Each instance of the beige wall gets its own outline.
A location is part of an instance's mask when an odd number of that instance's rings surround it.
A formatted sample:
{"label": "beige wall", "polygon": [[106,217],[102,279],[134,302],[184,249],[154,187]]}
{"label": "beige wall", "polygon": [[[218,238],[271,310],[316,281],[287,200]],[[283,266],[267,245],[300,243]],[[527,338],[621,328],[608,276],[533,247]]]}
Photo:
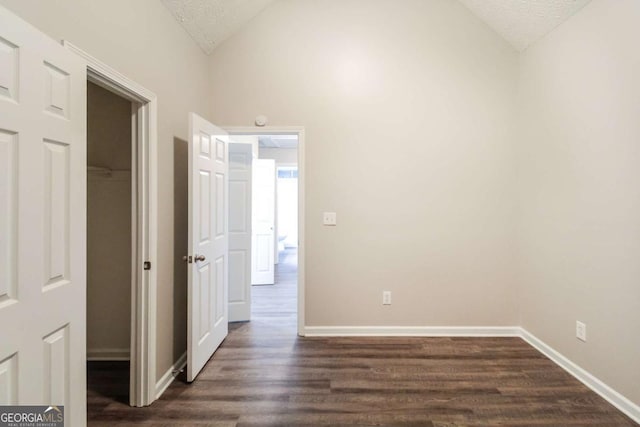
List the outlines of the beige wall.
{"label": "beige wall", "polygon": [[174,137],[187,139],[187,113],[192,110],[206,117],[208,110],[207,94],[208,89],[207,58],[175,20],[161,2],[156,0],[121,0],[99,1],[73,0],[0,0],[0,4],[13,11],[55,39],[67,39],[92,55],[158,95],[159,209],[159,252],[154,264],[158,270],[158,337],[157,370],[159,378],[186,349],[186,332],[183,319],[186,312],[186,278],[174,286],[174,259],[183,253],[174,253],[173,185],[173,169]]}
{"label": "beige wall", "polygon": [[87,192],[87,352],[89,357],[128,356],[130,346],[131,268],[131,103],[90,82],[87,89],[87,165],[111,169],[113,173],[89,173]]}
{"label": "beige wall", "polygon": [[131,178],[130,171],[114,171],[110,176],[88,173],[87,198],[87,353],[89,358],[128,357],[130,348],[131,312]]}
{"label": "beige wall", "polygon": [[131,170],[131,153],[132,149],[131,142],[132,129],[131,124],[131,102],[95,84],[88,82],[87,87],[87,162],[89,166],[103,167],[115,170]]}
{"label": "beige wall", "polygon": [[[517,55],[506,43],[457,2],[412,0],[283,0],[273,4],[213,52],[210,63],[212,120],[219,124],[248,126],[259,113],[268,116],[271,125],[305,125],[306,145],[306,325],[514,325],[517,321],[514,278],[514,155],[509,134],[517,71]],[[321,212],[337,211],[338,227],[322,227]],[[393,306],[382,307],[382,290],[393,291]]]}
{"label": "beige wall", "polygon": [[[636,0],[594,0],[592,3],[522,55],[521,72],[521,108],[519,152],[520,180],[520,252],[519,297],[522,326],[634,402],[640,405],[640,339],[635,328],[640,324],[640,125],[640,53],[637,42],[640,38],[640,3]],[[581,320],[587,324],[588,341],[584,344],[575,338],[575,320]]]}

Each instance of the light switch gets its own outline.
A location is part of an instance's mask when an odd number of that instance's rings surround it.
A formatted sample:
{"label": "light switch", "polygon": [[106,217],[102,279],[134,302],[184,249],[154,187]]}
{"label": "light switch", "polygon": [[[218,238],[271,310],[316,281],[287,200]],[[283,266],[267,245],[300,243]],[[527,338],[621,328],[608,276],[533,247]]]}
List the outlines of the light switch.
{"label": "light switch", "polygon": [[323,215],[323,225],[328,226],[335,226],[336,224],[336,213],[334,212],[324,212]]}

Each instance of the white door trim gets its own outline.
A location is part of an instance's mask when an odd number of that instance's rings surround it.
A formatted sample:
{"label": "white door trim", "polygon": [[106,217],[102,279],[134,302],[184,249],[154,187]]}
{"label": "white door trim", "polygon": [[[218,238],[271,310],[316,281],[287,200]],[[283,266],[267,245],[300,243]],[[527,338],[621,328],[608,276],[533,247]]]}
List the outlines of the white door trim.
{"label": "white door trim", "polygon": [[[132,114],[132,143],[134,158],[134,171],[138,178],[131,180],[138,183],[138,188],[133,193],[133,203],[132,208],[135,216],[132,230],[135,235],[133,245],[132,297],[130,373],[130,405],[135,406],[148,406],[156,399],[156,302],[157,266],[157,99],[156,95],[67,41],[63,41],[64,46],[84,59],[87,63],[87,79],[92,82],[119,95],[133,103]],[[151,261],[151,269],[147,271],[143,270],[144,261]]]}
{"label": "white door trim", "polygon": [[299,243],[298,248],[298,278],[297,276],[298,290],[297,294],[298,302],[297,306],[298,328],[298,336],[305,336],[305,131],[304,127],[298,126],[268,126],[262,127],[244,126],[221,126],[231,135],[298,135],[298,148],[297,153],[298,159],[298,239]]}

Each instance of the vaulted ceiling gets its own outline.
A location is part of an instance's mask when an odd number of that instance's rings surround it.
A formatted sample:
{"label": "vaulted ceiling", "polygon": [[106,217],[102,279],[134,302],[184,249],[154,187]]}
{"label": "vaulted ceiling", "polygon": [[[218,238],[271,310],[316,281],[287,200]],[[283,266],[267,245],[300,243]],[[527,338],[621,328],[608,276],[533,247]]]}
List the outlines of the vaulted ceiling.
{"label": "vaulted ceiling", "polygon": [[163,3],[202,49],[205,53],[209,54],[223,41],[243,26],[275,0],[162,0]]}
{"label": "vaulted ceiling", "polygon": [[522,51],[562,23],[590,2],[592,0],[458,0],[461,2],[511,44],[517,51]]}
{"label": "vaulted ceiling", "polygon": [[[522,51],[566,20],[592,0],[458,0],[463,4],[504,38],[518,51]],[[275,0],[161,0],[178,21],[205,52],[210,53],[222,42],[272,3]]]}

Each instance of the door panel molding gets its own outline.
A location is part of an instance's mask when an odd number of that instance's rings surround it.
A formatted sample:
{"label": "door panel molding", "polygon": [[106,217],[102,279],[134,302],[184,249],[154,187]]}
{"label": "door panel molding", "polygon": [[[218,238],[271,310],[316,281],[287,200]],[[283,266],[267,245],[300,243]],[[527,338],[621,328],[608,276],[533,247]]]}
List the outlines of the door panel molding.
{"label": "door panel molding", "polygon": [[229,261],[228,265],[229,283],[229,322],[249,321],[251,316],[251,244],[252,226],[251,222],[252,186],[252,165],[253,159],[252,144],[236,143],[229,143],[229,183],[228,187],[229,197]]}
{"label": "door panel molding", "polygon": [[65,405],[66,425],[85,425],[86,414],[86,174],[86,63],[65,49],[57,42],[4,8],[0,7],[0,187],[0,333],[0,404]]}
{"label": "door panel molding", "polygon": [[188,236],[188,263],[187,352],[187,381],[192,382],[228,334],[228,173],[228,136],[226,132],[194,113],[189,113],[189,140],[188,187],[189,213]]}

